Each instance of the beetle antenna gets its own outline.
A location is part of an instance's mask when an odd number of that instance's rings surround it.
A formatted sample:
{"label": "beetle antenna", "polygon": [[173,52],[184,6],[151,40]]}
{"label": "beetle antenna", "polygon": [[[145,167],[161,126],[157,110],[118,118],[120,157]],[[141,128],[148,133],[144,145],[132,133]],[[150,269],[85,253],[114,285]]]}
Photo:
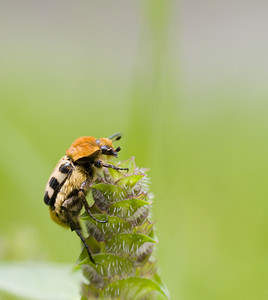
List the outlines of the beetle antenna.
{"label": "beetle antenna", "polygon": [[116,141],[120,140],[122,136],[122,134],[120,133],[116,133],[114,134],[107,139],[109,139],[113,141],[113,142]]}

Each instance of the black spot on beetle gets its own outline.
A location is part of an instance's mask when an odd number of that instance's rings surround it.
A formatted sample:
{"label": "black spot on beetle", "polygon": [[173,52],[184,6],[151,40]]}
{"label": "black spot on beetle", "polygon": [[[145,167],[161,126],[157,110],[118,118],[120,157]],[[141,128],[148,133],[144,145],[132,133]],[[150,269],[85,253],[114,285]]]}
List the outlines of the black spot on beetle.
{"label": "black spot on beetle", "polygon": [[67,163],[63,164],[62,164],[59,169],[60,172],[65,174],[69,172],[70,170],[70,165]]}
{"label": "black spot on beetle", "polygon": [[58,180],[54,177],[51,177],[50,182],[49,180],[49,185],[52,189],[56,190],[58,188],[59,184]]}
{"label": "black spot on beetle", "polygon": [[46,192],[44,198],[44,200],[45,204],[49,205],[51,200],[49,196],[48,197],[48,192]]}
{"label": "black spot on beetle", "polygon": [[70,197],[77,196],[79,192],[79,190],[78,189],[74,189],[67,195],[67,199],[72,198]]}

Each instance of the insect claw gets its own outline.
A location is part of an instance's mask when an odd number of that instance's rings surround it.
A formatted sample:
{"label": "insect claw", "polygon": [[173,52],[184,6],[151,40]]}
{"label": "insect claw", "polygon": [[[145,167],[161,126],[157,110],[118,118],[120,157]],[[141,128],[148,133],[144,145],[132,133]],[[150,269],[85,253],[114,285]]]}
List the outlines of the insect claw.
{"label": "insect claw", "polygon": [[92,219],[99,223],[107,223],[108,221],[108,216],[106,220],[99,220],[92,216],[94,215],[90,214],[89,214]]}
{"label": "insect claw", "polygon": [[92,262],[92,263],[96,265],[96,263],[93,258],[88,246],[85,240],[80,231],[81,230],[76,229],[74,230],[80,238],[85,247],[89,257]]}
{"label": "insect claw", "polygon": [[117,168],[117,170],[126,170],[128,173],[129,169],[130,168]]}

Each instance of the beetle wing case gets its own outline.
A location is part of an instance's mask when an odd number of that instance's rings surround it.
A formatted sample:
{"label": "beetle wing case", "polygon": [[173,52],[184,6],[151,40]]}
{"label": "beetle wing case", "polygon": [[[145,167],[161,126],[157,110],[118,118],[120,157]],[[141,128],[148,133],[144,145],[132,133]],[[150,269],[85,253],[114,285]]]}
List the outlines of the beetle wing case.
{"label": "beetle wing case", "polygon": [[66,152],[66,155],[70,157],[74,162],[81,158],[87,157],[95,153],[95,152],[100,150],[99,146],[96,143],[96,138],[94,137],[81,137],[77,139],[76,139],[70,147]]}

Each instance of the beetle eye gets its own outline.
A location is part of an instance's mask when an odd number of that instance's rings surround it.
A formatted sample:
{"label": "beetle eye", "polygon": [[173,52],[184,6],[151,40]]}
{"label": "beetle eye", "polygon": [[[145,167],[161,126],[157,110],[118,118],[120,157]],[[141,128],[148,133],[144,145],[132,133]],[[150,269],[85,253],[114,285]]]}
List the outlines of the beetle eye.
{"label": "beetle eye", "polygon": [[109,155],[113,155],[113,149],[105,145],[104,145],[100,147],[101,149],[102,154]]}

